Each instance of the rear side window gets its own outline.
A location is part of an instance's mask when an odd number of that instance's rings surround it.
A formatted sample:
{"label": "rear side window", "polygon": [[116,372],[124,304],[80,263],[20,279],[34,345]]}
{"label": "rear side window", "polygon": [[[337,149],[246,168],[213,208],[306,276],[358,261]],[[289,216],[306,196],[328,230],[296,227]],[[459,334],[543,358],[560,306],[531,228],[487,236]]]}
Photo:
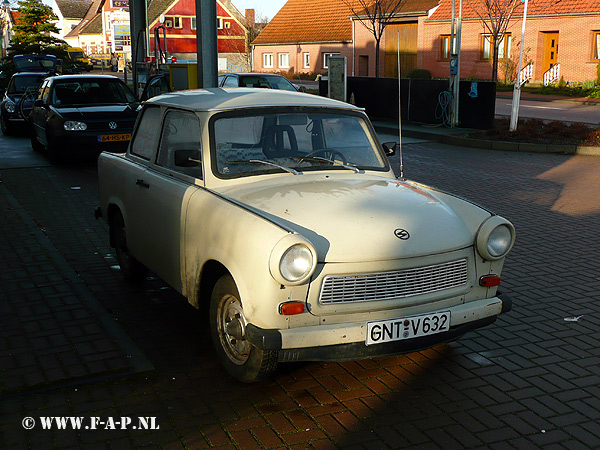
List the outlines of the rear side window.
{"label": "rear side window", "polygon": [[148,107],[143,110],[134,138],[131,145],[130,152],[135,155],[143,158],[147,160],[151,159],[157,146],[161,129],[161,110],[157,107]]}
{"label": "rear side window", "polygon": [[166,114],[164,125],[164,129],[158,153],[157,164],[164,167],[198,178],[202,178],[202,174],[200,160],[201,156],[200,127],[197,116],[192,113],[180,111],[171,111]]}

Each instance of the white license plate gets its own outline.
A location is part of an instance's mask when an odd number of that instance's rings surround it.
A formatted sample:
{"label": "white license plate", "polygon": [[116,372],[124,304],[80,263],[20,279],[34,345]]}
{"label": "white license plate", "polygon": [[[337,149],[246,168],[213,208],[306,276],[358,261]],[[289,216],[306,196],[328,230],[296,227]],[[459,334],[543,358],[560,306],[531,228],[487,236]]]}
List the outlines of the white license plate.
{"label": "white license plate", "polygon": [[366,345],[370,345],[420,337],[427,336],[447,331],[450,329],[450,319],[451,315],[449,311],[445,312],[402,318],[370,322],[367,323],[367,330]]}

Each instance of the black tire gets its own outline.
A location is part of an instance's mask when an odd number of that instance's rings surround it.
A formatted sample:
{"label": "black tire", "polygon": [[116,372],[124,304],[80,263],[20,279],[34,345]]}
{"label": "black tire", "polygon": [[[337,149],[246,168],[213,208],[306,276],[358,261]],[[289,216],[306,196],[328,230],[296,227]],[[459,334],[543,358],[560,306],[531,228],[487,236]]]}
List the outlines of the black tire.
{"label": "black tire", "polygon": [[248,383],[259,381],[266,378],[277,368],[277,351],[265,351],[256,347],[246,340],[245,335],[246,321],[243,312],[242,304],[238,290],[232,277],[228,274],[221,277],[216,283],[212,292],[210,304],[210,326],[212,339],[220,361],[230,375],[243,382]]}
{"label": "black tire", "polygon": [[6,121],[0,115],[0,127],[3,134],[7,136],[11,136],[13,135],[13,131],[12,129]]}
{"label": "black tire", "polygon": [[54,165],[63,162],[63,154],[55,143],[54,144],[51,137],[47,132],[46,134],[47,144],[45,148],[46,155],[50,163]]}
{"label": "black tire", "polygon": [[131,255],[128,249],[127,244],[126,230],[123,218],[121,214],[117,214],[111,221],[109,233],[111,233],[111,242],[115,247],[116,258],[119,263],[120,269],[126,281],[137,282],[142,281],[147,276],[148,270],[144,265]]}
{"label": "black tire", "polygon": [[33,151],[37,152],[41,152],[44,148],[42,144],[37,140],[37,136],[35,132],[34,125],[31,125],[30,132],[31,148],[32,146]]}

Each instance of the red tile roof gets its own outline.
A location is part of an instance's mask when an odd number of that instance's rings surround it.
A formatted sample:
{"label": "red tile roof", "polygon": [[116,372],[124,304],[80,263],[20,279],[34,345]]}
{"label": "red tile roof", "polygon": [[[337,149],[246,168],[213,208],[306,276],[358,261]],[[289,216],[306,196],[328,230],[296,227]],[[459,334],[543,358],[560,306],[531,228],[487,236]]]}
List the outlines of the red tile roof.
{"label": "red tile roof", "polygon": [[[528,16],[545,15],[568,15],[579,14],[600,13],[600,0],[529,0],[528,5]],[[439,7],[430,18],[430,20],[443,20],[451,18],[452,0],[441,0]],[[463,18],[478,18],[473,5],[483,4],[483,0],[463,0]],[[522,16],[524,4],[519,2],[513,15],[517,17]],[[486,12],[485,7],[481,6],[477,9],[481,12]],[[458,15],[458,1],[456,1],[456,15]]]}
{"label": "red tile roof", "polygon": [[[253,42],[253,44],[274,44],[320,42],[348,42],[352,40],[352,23],[350,18],[353,14],[351,9],[344,0],[288,0],[287,2]],[[436,6],[439,0],[407,0],[400,11],[404,13],[423,13]],[[353,6],[355,11],[361,11],[359,0],[348,0]]]}

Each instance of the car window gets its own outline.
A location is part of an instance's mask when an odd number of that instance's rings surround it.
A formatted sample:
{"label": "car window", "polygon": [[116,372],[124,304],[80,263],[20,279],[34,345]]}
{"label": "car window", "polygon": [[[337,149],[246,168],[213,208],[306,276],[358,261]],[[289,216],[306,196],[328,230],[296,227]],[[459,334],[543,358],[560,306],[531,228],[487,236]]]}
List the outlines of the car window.
{"label": "car window", "polygon": [[88,105],[111,104],[134,103],[135,99],[130,89],[121,81],[117,79],[107,78],[83,78],[79,79],[70,77],[65,79],[57,80],[54,85],[54,89],[51,103],[54,105]]}
{"label": "car window", "polygon": [[47,103],[49,91],[50,91],[49,86],[49,81],[45,80],[42,84],[38,92],[38,93],[37,99],[42,99],[44,103]]}
{"label": "car window", "polygon": [[36,90],[37,88],[44,79],[44,76],[39,74],[33,74],[30,75],[13,76],[9,85],[7,92],[10,94],[21,94],[29,90],[29,91]]}
{"label": "car window", "polygon": [[200,162],[201,155],[200,131],[200,127],[197,116],[192,113],[180,111],[169,111],[165,117],[157,161],[158,165],[198,178],[202,178],[202,168]]}
{"label": "car window", "polygon": [[265,163],[273,163],[299,171],[332,170],[348,170],[342,166],[347,165],[366,170],[387,170],[388,166],[366,121],[362,116],[340,112],[327,114],[309,111],[305,113],[271,113],[244,115],[225,114],[213,121],[212,131],[214,142],[214,169],[217,176],[234,177],[253,175],[282,170]]}
{"label": "car window", "polygon": [[161,110],[157,107],[146,107],[142,112],[136,132],[131,144],[130,152],[135,155],[143,158],[147,160],[151,159],[157,146],[161,128]]}
{"label": "car window", "polygon": [[273,89],[278,89],[292,91],[296,91],[296,90],[292,84],[286,79],[282,77],[278,77],[268,76],[270,77],[266,77],[266,78]]}
{"label": "car window", "polygon": [[228,76],[227,78],[226,76],[224,83],[223,82],[223,87],[238,87],[238,81],[237,77],[232,76]]}

